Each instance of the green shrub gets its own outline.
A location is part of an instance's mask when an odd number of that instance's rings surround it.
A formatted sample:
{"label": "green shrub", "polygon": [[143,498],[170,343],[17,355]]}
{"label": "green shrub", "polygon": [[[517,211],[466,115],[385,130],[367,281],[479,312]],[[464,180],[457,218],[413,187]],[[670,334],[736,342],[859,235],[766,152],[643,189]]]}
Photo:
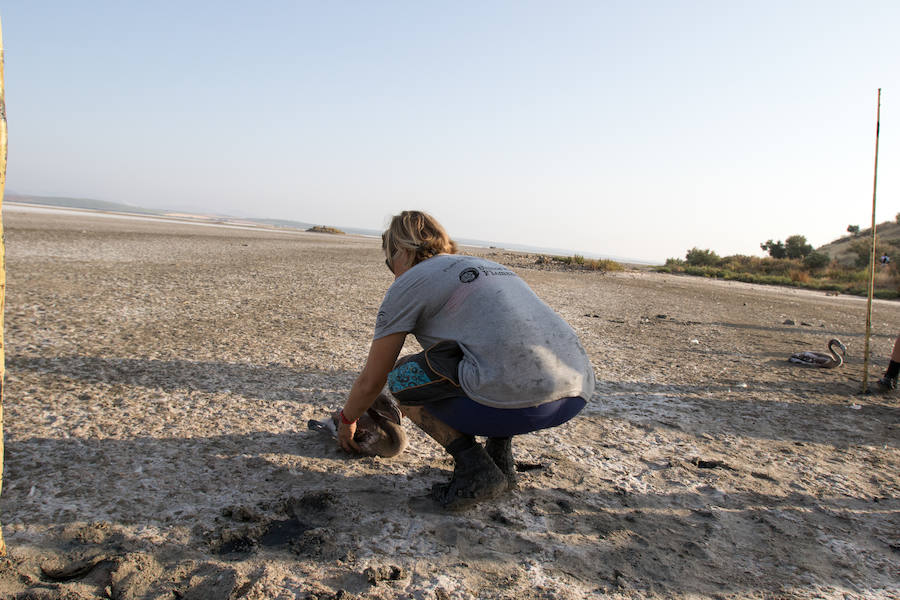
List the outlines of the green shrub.
{"label": "green shrub", "polygon": [[805,236],[799,235],[792,235],[785,239],[785,250],[787,258],[796,259],[801,259],[807,256],[813,251],[813,247],[807,243]]}
{"label": "green shrub", "polygon": [[624,271],[624,265],[613,260],[607,259],[587,259],[584,263],[584,268],[591,270],[604,272],[617,271]]}
{"label": "green shrub", "polygon": [[582,255],[576,254],[572,256],[552,256],[548,257],[541,255],[537,262],[541,264],[549,262],[555,262],[563,264],[567,266],[577,266],[587,270],[606,272],[611,271],[625,271],[624,265],[613,260],[607,259],[587,259]]}
{"label": "green shrub", "polygon": [[761,249],[769,253],[770,257],[778,259],[785,258],[786,254],[784,243],[780,240],[776,242],[770,239],[760,245]]}
{"label": "green shrub", "polygon": [[625,267],[623,264],[611,259],[603,259],[599,262],[601,262],[607,271],[618,272],[625,271]]}
{"label": "green shrub", "polygon": [[309,228],[305,231],[318,233],[339,234],[345,234],[345,232],[339,229],[333,227],[327,226],[318,226],[318,225]]}
{"label": "green shrub", "polygon": [[813,251],[803,259],[803,264],[808,268],[814,271],[822,269],[831,262],[829,254]]}
{"label": "green shrub", "polygon": [[857,269],[839,266],[832,266],[824,271],[823,276],[826,279],[841,283],[855,283],[866,282],[868,278],[868,274],[865,268]]}
{"label": "green shrub", "polygon": [[801,283],[806,284],[810,282],[810,277],[808,272],[804,270],[792,270],[789,275],[791,281],[795,283]]}
{"label": "green shrub", "polygon": [[716,253],[709,249],[700,249],[695,247],[687,251],[686,258],[687,264],[691,266],[715,266],[720,263],[721,259]]}

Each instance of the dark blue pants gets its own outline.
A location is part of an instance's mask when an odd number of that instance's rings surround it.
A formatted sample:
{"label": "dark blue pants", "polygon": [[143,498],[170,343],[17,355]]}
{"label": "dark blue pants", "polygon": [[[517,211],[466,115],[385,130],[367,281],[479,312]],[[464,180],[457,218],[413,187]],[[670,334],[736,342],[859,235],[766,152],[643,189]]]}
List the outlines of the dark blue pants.
{"label": "dark blue pants", "polygon": [[461,396],[425,404],[423,408],[436,418],[457,430],[465,434],[492,437],[506,437],[523,434],[563,424],[578,414],[586,406],[586,401],[580,397],[570,397],[533,407],[510,409],[502,409],[490,407],[478,403],[465,396]]}

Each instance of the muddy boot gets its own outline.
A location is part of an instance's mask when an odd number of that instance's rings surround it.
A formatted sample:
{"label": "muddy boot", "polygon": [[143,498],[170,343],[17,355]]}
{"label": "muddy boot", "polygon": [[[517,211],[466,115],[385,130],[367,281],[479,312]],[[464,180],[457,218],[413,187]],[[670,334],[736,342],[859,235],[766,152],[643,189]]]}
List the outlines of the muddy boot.
{"label": "muddy boot", "polygon": [[887,391],[892,391],[897,389],[897,377],[890,377],[886,374],[877,381],[882,390]]}
{"label": "muddy boot", "polygon": [[488,438],[485,444],[485,450],[497,466],[503,473],[507,481],[507,488],[510,490],[518,489],[515,461],[512,454],[511,445],[511,437],[503,438]]}
{"label": "muddy boot", "polygon": [[481,445],[475,442],[471,436],[464,436],[451,443],[447,449],[454,458],[455,466],[451,480],[445,484],[435,484],[432,489],[432,497],[446,509],[461,509],[482,500],[495,498],[504,492],[507,487],[506,478]]}
{"label": "muddy boot", "polygon": [[886,391],[892,391],[898,388],[897,387],[898,375],[900,375],[900,363],[893,360],[891,360],[887,369],[882,378],[878,379],[878,383],[881,388]]}

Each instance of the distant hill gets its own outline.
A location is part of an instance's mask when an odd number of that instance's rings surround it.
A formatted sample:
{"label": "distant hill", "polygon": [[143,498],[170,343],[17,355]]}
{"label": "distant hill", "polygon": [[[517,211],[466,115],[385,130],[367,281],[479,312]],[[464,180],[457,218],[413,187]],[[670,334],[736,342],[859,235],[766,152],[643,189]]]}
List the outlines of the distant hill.
{"label": "distant hill", "polygon": [[[853,242],[860,239],[871,240],[871,227],[854,235],[847,235],[822,246],[816,250],[828,254],[832,259],[836,259],[840,263],[846,265],[853,265],[857,255],[850,250],[850,247]],[[900,224],[889,221],[876,225],[876,235],[880,246],[880,242],[887,242],[900,245]]]}
{"label": "distant hill", "polygon": [[291,229],[305,230],[314,225],[308,223],[282,219],[253,218],[249,217],[235,217],[227,215],[203,214],[192,215],[183,211],[144,208],[121,203],[81,198],[39,196],[13,193],[8,193],[4,196],[5,201],[50,206],[89,210],[99,210],[103,211],[144,215],[190,217],[201,219],[211,219],[229,221],[238,221],[246,223]]}
{"label": "distant hill", "polygon": [[96,210],[153,215],[165,215],[168,211],[142,208],[120,203],[89,199],[62,197],[51,197],[28,195],[12,193],[6,193],[4,197],[6,201],[71,208]]}

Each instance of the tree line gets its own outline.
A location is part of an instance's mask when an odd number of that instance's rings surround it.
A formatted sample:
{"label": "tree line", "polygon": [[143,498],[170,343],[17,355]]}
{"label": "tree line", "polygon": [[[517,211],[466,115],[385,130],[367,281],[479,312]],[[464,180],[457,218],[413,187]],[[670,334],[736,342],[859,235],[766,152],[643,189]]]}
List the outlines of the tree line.
{"label": "tree line", "polygon": [[808,243],[806,237],[802,235],[793,235],[786,238],[783,242],[779,239],[777,242],[770,239],[765,242],[760,244],[762,250],[768,252],[769,256],[776,259],[797,259],[802,261],[804,265],[812,270],[821,269],[830,263],[831,259],[829,255],[815,251],[811,244]]}
{"label": "tree line", "polygon": [[[780,259],[797,260],[802,261],[803,265],[812,270],[818,270],[828,265],[831,261],[829,255],[815,251],[804,235],[793,235],[783,240],[774,241],[770,239],[760,244],[761,249],[767,252],[772,259]],[[687,251],[684,262],[691,266],[718,266],[732,257],[723,258],[710,249],[700,249],[695,247]]]}
{"label": "tree line", "polygon": [[[871,258],[871,243],[855,225],[847,228],[854,237],[847,247],[853,264],[841,263],[824,252],[816,251],[803,235],[792,235],[783,240],[768,239],[759,246],[768,256],[763,257],[742,255],[720,256],[712,250],[695,247],[687,251],[684,259],[670,258],[657,271],[737,280],[754,283],[797,286],[865,295],[869,273],[867,267]],[[878,238],[877,256],[887,255],[891,260],[878,269],[876,276],[876,298],[900,298],[900,272],[895,256],[900,260],[900,240],[895,243]]]}

